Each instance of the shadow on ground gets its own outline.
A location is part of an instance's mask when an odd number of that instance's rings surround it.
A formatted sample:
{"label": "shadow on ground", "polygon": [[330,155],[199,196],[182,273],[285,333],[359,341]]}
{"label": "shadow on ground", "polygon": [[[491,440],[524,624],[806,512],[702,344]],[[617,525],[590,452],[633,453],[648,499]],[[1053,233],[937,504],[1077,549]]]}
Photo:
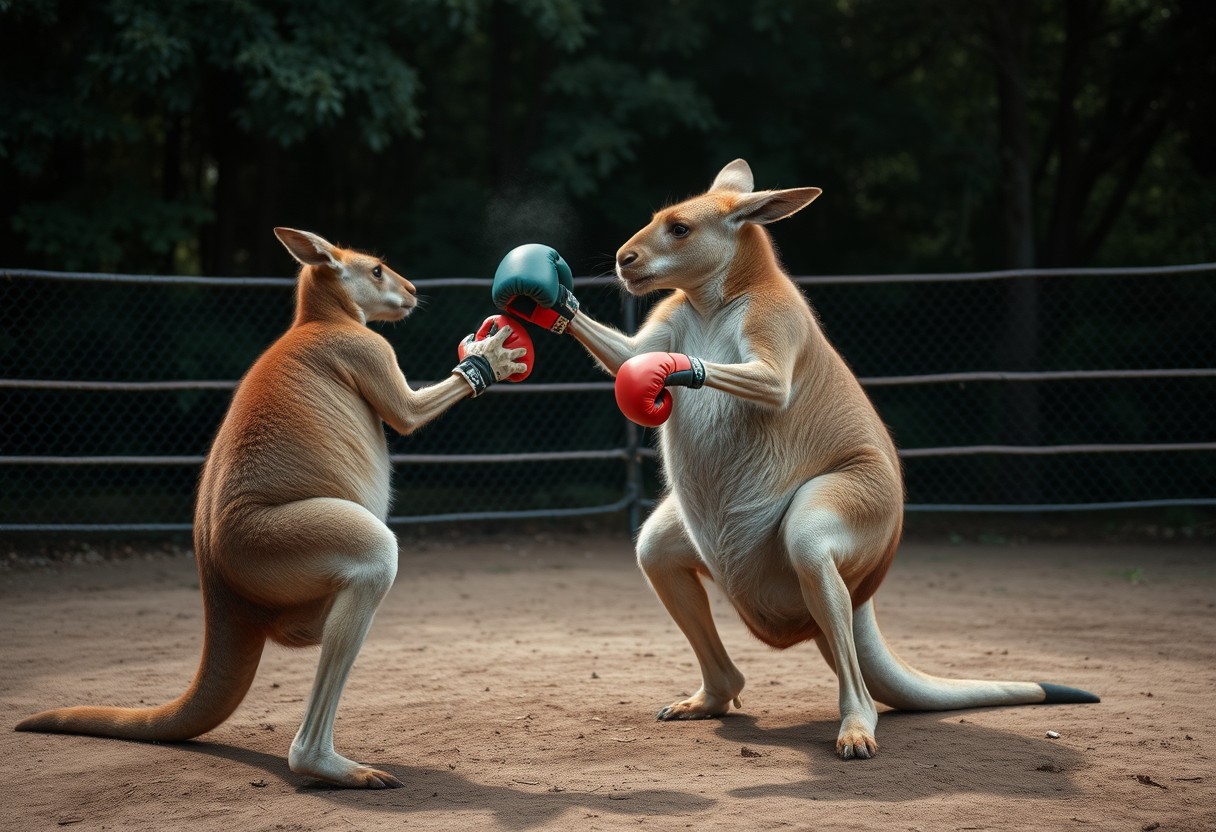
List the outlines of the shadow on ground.
{"label": "shadow on ground", "polygon": [[[723,719],[715,732],[722,739],[761,754],[785,754],[791,751],[804,755],[807,777],[801,780],[742,787],[727,792],[731,797],[754,798],[786,797],[813,800],[850,800],[903,801],[966,792],[1005,796],[1032,796],[1051,799],[1070,798],[1079,793],[1071,774],[1089,765],[1082,753],[1045,738],[1044,733],[1022,735],[973,723],[982,710],[941,713],[882,712],[878,727],[879,753],[874,759],[845,761],[835,757],[834,746],[839,723],[831,719],[769,729],[751,715],[741,714]],[[1028,719],[1026,724],[1039,724],[1042,720]]]}
{"label": "shadow on ground", "polygon": [[471,780],[455,772],[432,768],[385,764],[370,760],[366,764],[390,772],[407,785],[398,789],[372,791],[346,789],[299,777],[290,771],[284,757],[219,743],[192,742],[180,746],[200,753],[261,769],[289,784],[295,785],[301,795],[314,795],[356,811],[395,812],[452,811],[492,812],[497,822],[506,828],[519,829],[545,825],[570,812],[581,812],[582,816],[608,814],[631,816],[681,816],[710,809],[716,801],[680,791],[652,789],[617,792],[602,790],[583,792],[572,790],[553,791],[488,785]]}

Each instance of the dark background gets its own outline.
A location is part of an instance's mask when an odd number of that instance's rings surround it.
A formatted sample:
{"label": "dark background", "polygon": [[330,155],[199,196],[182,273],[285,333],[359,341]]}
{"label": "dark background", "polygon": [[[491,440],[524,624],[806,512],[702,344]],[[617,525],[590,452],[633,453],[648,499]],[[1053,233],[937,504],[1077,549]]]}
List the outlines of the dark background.
{"label": "dark background", "polygon": [[340,0],[110,0],[103,2],[4,0],[0,6],[0,247],[7,266],[151,273],[287,274],[292,268],[269,229],[290,224],[384,254],[409,277],[488,275],[505,249],[534,238],[558,245],[581,275],[603,272],[617,247],[661,205],[704,189],[720,166],[739,155],[752,161],[759,187],[821,186],[825,196],[778,236],[788,267],[799,274],[1182,263],[1216,259],[1216,5],[1205,0],[760,0],[427,0],[347,3]]}

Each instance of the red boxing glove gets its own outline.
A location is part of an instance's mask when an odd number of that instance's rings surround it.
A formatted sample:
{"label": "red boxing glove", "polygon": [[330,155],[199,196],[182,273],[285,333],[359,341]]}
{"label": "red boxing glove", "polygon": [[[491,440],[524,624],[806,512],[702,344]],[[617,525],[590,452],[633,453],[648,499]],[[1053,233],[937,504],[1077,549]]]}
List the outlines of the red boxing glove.
{"label": "red boxing glove", "polygon": [[625,416],[639,425],[655,427],[665,422],[671,414],[673,404],[672,397],[664,388],[671,386],[702,387],[705,379],[704,363],[700,360],[683,354],[653,352],[635,356],[622,364],[615,380],[615,395],[618,406]]}
{"label": "red boxing glove", "polygon": [[[519,382],[524,380],[531,374],[534,363],[534,346],[525,326],[522,322],[509,315],[499,314],[486,318],[471,340],[481,341],[493,335],[503,327],[509,325],[512,331],[503,343],[503,349],[511,350],[523,347],[528,352],[516,361],[527,366],[525,371],[507,376],[504,381]],[[462,361],[466,358],[465,341],[458,344],[458,356]]]}

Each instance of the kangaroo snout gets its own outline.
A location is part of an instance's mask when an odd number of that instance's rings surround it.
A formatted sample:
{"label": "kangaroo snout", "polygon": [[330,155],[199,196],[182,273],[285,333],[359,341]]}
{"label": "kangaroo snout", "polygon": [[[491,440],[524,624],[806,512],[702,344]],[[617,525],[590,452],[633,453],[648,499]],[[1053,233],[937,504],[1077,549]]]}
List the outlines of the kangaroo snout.
{"label": "kangaroo snout", "polygon": [[633,264],[638,259],[638,255],[636,251],[629,250],[624,252],[619,252],[617,256],[617,266],[620,268],[626,268]]}

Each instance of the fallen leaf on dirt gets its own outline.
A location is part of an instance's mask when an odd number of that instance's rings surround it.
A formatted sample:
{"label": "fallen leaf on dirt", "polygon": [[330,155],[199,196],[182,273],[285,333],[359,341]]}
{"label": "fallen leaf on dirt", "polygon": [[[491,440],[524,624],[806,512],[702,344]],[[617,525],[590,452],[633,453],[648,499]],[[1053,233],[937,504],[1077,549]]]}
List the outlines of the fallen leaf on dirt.
{"label": "fallen leaf on dirt", "polygon": [[267,786],[267,783],[264,779],[260,779],[255,781],[250,781],[250,785],[256,788],[262,788]]}
{"label": "fallen leaf on dirt", "polygon": [[1143,832],[1152,832],[1160,827],[1160,823],[1156,822],[1145,823],[1141,828]]}
{"label": "fallen leaf on dirt", "polygon": [[740,756],[747,758],[757,758],[762,756],[761,752],[756,752],[745,746],[741,747]]}
{"label": "fallen leaf on dirt", "polygon": [[82,817],[67,817],[61,819],[57,821],[57,825],[64,826],[81,822],[85,819]]}
{"label": "fallen leaf on dirt", "polygon": [[1041,771],[1058,773],[1064,770],[1060,767],[1049,763],[1038,766],[1035,770],[1037,771]]}
{"label": "fallen leaf on dirt", "polygon": [[613,737],[612,739],[615,741],[624,743],[633,742],[638,739],[635,737]]}
{"label": "fallen leaf on dirt", "polygon": [[1142,784],[1154,786],[1163,789],[1168,789],[1168,787],[1154,780],[1148,775],[1139,774],[1134,776],[1135,779]]}

